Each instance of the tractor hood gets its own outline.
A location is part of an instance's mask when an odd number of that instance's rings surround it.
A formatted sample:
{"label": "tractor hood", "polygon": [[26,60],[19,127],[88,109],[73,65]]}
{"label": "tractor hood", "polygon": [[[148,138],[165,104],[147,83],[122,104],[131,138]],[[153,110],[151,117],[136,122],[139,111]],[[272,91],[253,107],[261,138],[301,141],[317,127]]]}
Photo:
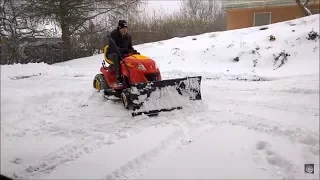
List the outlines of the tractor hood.
{"label": "tractor hood", "polygon": [[132,68],[136,68],[140,70],[147,71],[159,71],[159,69],[155,61],[146,56],[136,54],[125,58],[125,62],[128,67]]}

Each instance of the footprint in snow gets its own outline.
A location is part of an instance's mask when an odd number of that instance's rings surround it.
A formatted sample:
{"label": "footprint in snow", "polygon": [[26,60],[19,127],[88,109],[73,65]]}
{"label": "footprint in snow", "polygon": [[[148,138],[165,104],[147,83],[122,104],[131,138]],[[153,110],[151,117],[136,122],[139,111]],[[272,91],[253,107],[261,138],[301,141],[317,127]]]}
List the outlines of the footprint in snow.
{"label": "footprint in snow", "polygon": [[271,145],[267,142],[263,141],[260,141],[256,143],[256,149],[259,150],[263,150],[270,146]]}
{"label": "footprint in snow", "polygon": [[[87,107],[89,105],[85,104],[81,104],[80,107]],[[71,108],[66,108],[69,109]]]}
{"label": "footprint in snow", "polygon": [[317,136],[313,135],[305,135],[307,136],[300,137],[298,138],[298,142],[306,145],[315,146],[319,145],[319,138]]}
{"label": "footprint in snow", "polygon": [[191,139],[184,139],[180,141],[182,142],[181,143],[184,145],[190,144],[192,141]]}
{"label": "footprint in snow", "polygon": [[313,50],[314,53],[318,48],[319,47],[314,47]]}
{"label": "footprint in snow", "polygon": [[107,142],[108,145],[114,144],[116,141],[113,139],[109,139]]}
{"label": "footprint in snow", "polygon": [[228,48],[235,46],[233,45],[235,44],[231,44],[226,47]]}
{"label": "footprint in snow", "polygon": [[276,175],[281,177],[290,178],[292,174],[292,172],[295,172],[293,164],[288,160],[280,155],[276,152],[272,150],[271,145],[269,142],[263,141],[258,141],[255,146],[256,150],[258,150],[259,151],[253,153],[253,161],[257,164],[261,165],[264,164],[264,166],[269,166],[268,170],[269,169],[275,172]]}
{"label": "footprint in snow", "polygon": [[21,158],[14,158],[14,160],[11,160],[12,163],[20,165],[22,160]]}

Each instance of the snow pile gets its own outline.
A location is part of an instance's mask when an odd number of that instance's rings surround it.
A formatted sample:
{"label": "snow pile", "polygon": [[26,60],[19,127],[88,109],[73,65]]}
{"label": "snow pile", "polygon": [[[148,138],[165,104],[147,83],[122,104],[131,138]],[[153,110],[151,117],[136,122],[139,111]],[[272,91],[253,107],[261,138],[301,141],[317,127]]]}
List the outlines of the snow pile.
{"label": "snow pile", "polygon": [[[184,38],[175,38],[159,42],[144,44],[137,47],[140,52],[151,57],[156,60],[160,69],[171,76],[175,74],[183,76],[187,73],[191,72],[202,75],[206,78],[212,78],[216,79],[228,77],[232,79],[239,77],[246,76],[250,79],[257,79],[253,77],[272,77],[287,76],[318,73],[319,69],[319,37],[309,39],[309,32],[315,32],[319,35],[319,19],[318,15],[312,16],[290,21],[264,26],[268,28],[262,31],[260,27],[254,27],[245,29],[220,32],[208,33],[196,36],[192,36]],[[270,36],[274,36],[276,40],[270,40]]]}
{"label": "snow pile", "polygon": [[[140,108],[134,111],[134,113],[145,112],[157,110],[167,110],[179,108],[180,109],[187,104],[191,100],[199,100],[201,91],[201,77],[194,77],[196,78],[177,79],[174,81],[165,81],[161,83],[154,83],[156,82],[147,83],[143,89],[139,89],[136,87],[131,88],[131,93],[134,98],[133,103],[136,105],[143,104]],[[164,83],[168,85],[166,87],[162,87]]]}
{"label": "snow pile", "polygon": [[172,108],[179,108],[184,105],[189,101],[189,96],[184,96],[180,95],[174,86],[170,86],[165,88],[159,89],[158,88],[150,94],[148,98],[147,94],[138,96],[138,100],[134,100],[133,103],[138,104],[143,103],[143,105],[138,109],[134,111],[135,113],[142,112],[146,112],[155,110],[166,109],[168,110]]}
{"label": "snow pile", "polygon": [[[319,16],[315,15],[291,21],[265,26],[179,38],[136,46],[138,51],[153,58],[159,64],[163,79],[202,75],[201,87],[202,101],[190,101],[181,96],[173,96],[169,87],[168,96],[159,102],[154,98],[159,107],[174,106],[183,104],[183,109],[164,113],[152,118],[145,116],[132,117],[131,112],[124,108],[121,101],[103,99],[101,94],[93,90],[92,83],[94,76],[99,72],[103,55],[94,56],[51,65],[42,63],[22,65],[18,64],[1,66],[1,173],[12,178],[27,179],[75,179],[79,178],[94,179],[177,179],[191,178],[196,179],[232,178],[255,179],[319,179],[319,35]],[[305,173],[305,164],[314,164],[314,174]],[[165,96],[155,91],[154,96]],[[154,108],[151,104],[147,104],[146,109]]]}

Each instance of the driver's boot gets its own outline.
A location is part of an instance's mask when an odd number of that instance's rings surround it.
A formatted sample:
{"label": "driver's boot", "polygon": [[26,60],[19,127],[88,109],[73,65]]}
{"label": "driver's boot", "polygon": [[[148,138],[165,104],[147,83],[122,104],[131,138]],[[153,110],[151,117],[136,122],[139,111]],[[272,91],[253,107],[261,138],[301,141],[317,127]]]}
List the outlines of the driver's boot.
{"label": "driver's boot", "polygon": [[121,74],[120,69],[120,64],[119,63],[115,63],[115,68],[117,79],[116,81],[116,85],[119,89],[120,88],[123,86]]}
{"label": "driver's boot", "polygon": [[117,77],[116,86],[118,87],[122,87],[123,85],[121,76],[119,76]]}

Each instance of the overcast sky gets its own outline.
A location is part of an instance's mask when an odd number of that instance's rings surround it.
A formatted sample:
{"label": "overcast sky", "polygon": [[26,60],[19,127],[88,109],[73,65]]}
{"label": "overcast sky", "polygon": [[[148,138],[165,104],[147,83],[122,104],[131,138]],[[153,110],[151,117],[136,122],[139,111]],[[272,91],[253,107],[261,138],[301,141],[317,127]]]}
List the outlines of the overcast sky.
{"label": "overcast sky", "polygon": [[161,9],[161,13],[171,13],[175,11],[178,11],[180,7],[179,0],[148,0],[148,4],[145,6],[147,7],[146,10],[147,12],[153,14],[153,11],[154,9],[157,14]]}

